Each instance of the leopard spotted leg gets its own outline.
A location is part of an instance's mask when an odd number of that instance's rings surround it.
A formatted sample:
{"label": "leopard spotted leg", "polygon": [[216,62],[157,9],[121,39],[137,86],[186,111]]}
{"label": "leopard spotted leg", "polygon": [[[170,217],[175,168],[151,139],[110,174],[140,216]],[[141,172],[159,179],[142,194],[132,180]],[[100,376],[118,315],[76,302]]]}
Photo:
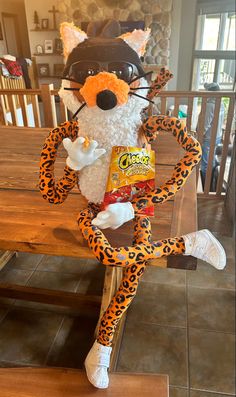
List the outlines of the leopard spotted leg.
{"label": "leopard spotted leg", "polygon": [[179,237],[156,241],[153,242],[137,243],[132,246],[120,247],[112,247],[100,229],[91,223],[94,215],[90,208],[85,210],[81,211],[78,218],[79,227],[90,248],[98,260],[105,265],[126,267],[130,265],[149,260],[150,259],[155,259],[164,256],[183,254],[185,251],[185,247],[183,238]]}
{"label": "leopard spotted leg", "polygon": [[[117,292],[111,301],[107,309],[102,316],[99,329],[97,342],[110,347],[115,331],[115,329],[123,315],[131,303],[136,294],[140,278],[144,272],[146,267],[146,261],[145,261],[127,266],[124,271],[123,277]],[[151,233],[151,223],[149,217],[145,217],[136,216],[134,220],[134,235],[133,244],[141,244],[150,243]]]}

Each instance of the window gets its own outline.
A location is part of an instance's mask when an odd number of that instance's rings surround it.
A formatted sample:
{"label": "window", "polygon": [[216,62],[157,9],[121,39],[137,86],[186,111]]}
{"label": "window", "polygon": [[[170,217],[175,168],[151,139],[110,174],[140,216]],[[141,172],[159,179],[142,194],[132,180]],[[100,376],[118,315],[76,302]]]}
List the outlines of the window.
{"label": "window", "polygon": [[217,82],[220,86],[222,90],[233,90],[235,85],[235,25],[236,13],[233,11],[234,5],[230,6],[231,11],[223,12],[222,5],[216,2],[215,7],[216,12],[213,12],[213,2],[204,2],[200,0],[199,1],[197,27],[195,48],[193,56],[194,60],[193,66],[192,83],[192,90],[200,90],[204,89],[204,83]]}

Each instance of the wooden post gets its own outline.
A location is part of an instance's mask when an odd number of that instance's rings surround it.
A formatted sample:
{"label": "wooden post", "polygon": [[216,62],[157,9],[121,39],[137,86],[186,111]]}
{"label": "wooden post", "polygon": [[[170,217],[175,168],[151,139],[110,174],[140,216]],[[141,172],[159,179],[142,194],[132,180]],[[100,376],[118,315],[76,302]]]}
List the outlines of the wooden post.
{"label": "wooden post", "polygon": [[0,125],[8,125],[7,119],[6,116],[6,110],[4,100],[4,98],[2,94],[0,97]]}
{"label": "wooden post", "polygon": [[41,122],[39,108],[38,100],[38,96],[36,95],[31,95],[31,99],[33,111],[35,124],[35,127],[41,127]]}
{"label": "wooden post", "polygon": [[44,115],[44,119],[45,127],[49,127],[52,128],[56,127],[57,123],[55,100],[54,96],[51,95],[51,90],[53,90],[54,89],[53,84],[42,84],[40,88],[41,88],[41,94],[43,105]]}
{"label": "wooden post", "polygon": [[23,122],[24,126],[29,126],[29,121],[27,107],[27,103],[26,96],[24,95],[20,95],[18,96],[19,98],[19,102],[22,114]]}
{"label": "wooden post", "polygon": [[192,122],[192,118],[193,104],[193,97],[188,97],[188,104],[187,115],[187,119],[186,124],[188,132],[189,131],[191,131]]}
{"label": "wooden post", "polygon": [[214,154],[215,150],[215,146],[217,134],[218,123],[220,110],[221,102],[221,97],[217,97],[216,99],[214,112],[214,116],[211,129],[211,137],[210,150],[208,160],[208,161],[205,184],[204,189],[204,193],[205,195],[209,195],[211,182],[212,172],[212,168]]}
{"label": "wooden post", "polygon": [[230,101],[228,110],[226,126],[224,137],[223,146],[222,156],[220,166],[220,171],[217,183],[217,188],[216,195],[219,196],[221,195],[222,188],[224,175],[225,167],[230,139],[230,137],[232,125],[234,113],[234,96],[230,97]]}

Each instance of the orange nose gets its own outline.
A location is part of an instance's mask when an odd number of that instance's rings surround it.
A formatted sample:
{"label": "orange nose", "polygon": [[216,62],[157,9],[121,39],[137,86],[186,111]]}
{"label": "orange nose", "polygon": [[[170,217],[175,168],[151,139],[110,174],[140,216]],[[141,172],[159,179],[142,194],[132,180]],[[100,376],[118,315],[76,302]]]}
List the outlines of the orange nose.
{"label": "orange nose", "polygon": [[95,76],[91,76],[86,79],[84,86],[80,89],[80,93],[83,97],[88,107],[99,106],[101,109],[106,110],[111,109],[117,105],[122,105],[128,102],[128,95],[130,88],[128,84],[124,81],[117,78],[116,74],[105,72],[101,72]]}

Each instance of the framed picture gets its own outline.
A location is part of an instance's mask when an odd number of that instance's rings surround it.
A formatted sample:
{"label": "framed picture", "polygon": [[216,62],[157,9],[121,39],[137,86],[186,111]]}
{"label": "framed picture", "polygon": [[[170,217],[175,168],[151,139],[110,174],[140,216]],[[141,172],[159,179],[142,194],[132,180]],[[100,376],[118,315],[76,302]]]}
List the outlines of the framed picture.
{"label": "framed picture", "polygon": [[44,48],[45,54],[48,54],[53,53],[53,40],[45,40],[44,44]]}
{"label": "framed picture", "polygon": [[37,69],[39,78],[40,77],[48,77],[50,73],[49,70],[49,64],[45,63],[41,63],[43,64],[37,64]]}
{"label": "framed picture", "polygon": [[62,41],[60,38],[55,38],[54,43],[54,52],[57,54],[62,54],[63,50],[63,46]]}
{"label": "framed picture", "polygon": [[58,77],[62,77],[64,68],[66,66],[63,64],[54,64],[54,76]]}
{"label": "framed picture", "polygon": [[45,30],[49,29],[49,19],[42,19],[41,24],[41,29],[45,29]]}
{"label": "framed picture", "polygon": [[43,46],[41,45],[37,45],[36,48],[36,54],[43,54],[44,50],[43,52]]}

